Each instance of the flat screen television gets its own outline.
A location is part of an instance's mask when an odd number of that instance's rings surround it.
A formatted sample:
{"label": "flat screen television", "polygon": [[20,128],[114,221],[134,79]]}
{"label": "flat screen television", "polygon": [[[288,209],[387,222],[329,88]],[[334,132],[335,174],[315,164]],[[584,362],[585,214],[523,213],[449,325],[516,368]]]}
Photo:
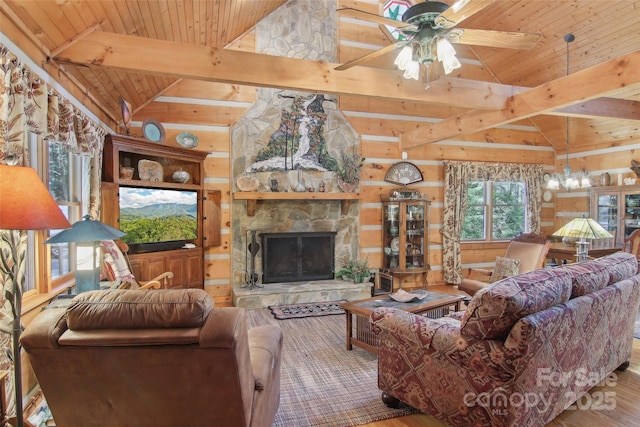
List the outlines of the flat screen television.
{"label": "flat screen television", "polygon": [[131,187],[121,186],[119,190],[120,222],[120,230],[127,234],[120,239],[129,245],[131,253],[137,253],[175,249],[179,248],[197,239],[198,233],[198,225],[197,214],[198,200],[196,191]]}

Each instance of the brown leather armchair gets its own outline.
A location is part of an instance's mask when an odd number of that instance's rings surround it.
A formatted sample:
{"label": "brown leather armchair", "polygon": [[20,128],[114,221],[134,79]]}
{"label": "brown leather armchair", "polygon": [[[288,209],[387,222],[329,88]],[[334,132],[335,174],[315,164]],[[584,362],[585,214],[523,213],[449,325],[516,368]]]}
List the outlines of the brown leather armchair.
{"label": "brown leather armchair", "polygon": [[[546,238],[544,235],[535,233],[523,233],[513,239],[509,244],[504,256],[506,258],[514,258],[520,260],[518,274],[520,274],[538,269],[544,267],[546,257],[551,243]],[[463,279],[457,288],[472,296],[480,290],[490,285],[489,281],[492,271],[484,269],[470,269],[468,277]]]}
{"label": "brown leather armchair", "polygon": [[104,291],[91,291],[76,296],[68,307],[44,310],[28,325],[21,338],[21,342],[32,365],[57,426],[169,426],[271,426],[279,405],[282,332],[276,325],[259,326],[248,329],[244,309],[231,307],[214,309],[211,297],[202,289],[158,290],[154,292],[116,289]]}

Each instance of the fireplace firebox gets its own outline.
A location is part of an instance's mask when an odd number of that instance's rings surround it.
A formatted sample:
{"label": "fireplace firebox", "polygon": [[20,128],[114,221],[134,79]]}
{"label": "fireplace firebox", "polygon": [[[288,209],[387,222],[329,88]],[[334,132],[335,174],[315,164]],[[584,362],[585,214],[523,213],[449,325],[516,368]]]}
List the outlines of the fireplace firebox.
{"label": "fireplace firebox", "polygon": [[261,233],[262,247],[262,257],[263,283],[292,282],[312,280],[325,280],[334,278],[334,262],[335,232],[288,232],[286,233]]}

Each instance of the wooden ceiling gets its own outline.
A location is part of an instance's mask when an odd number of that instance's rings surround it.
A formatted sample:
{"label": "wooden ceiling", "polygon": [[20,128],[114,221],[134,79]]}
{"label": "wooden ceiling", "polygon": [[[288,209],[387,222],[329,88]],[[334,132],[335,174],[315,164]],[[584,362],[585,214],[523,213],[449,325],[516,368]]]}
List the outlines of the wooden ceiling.
{"label": "wooden ceiling", "polygon": [[[74,80],[115,124],[120,120],[119,95],[128,100],[136,111],[147,105],[182,78],[274,87],[391,99],[450,106],[457,114],[428,129],[417,129],[406,137],[406,146],[473,132],[486,127],[528,119],[538,127],[557,150],[564,146],[564,116],[576,117],[573,133],[583,147],[626,143],[639,140],[640,64],[640,0],[498,0],[457,26],[461,28],[535,32],[543,36],[534,48],[526,51],[461,45],[457,55],[465,59],[463,67],[452,74],[433,82],[429,91],[424,91],[424,83],[404,80],[391,63],[394,54],[344,71],[334,71],[335,64],[271,57],[252,53],[251,30],[257,22],[283,4],[287,0],[128,0],[60,0],[54,1],[0,0],[1,11]],[[340,39],[352,42],[340,44],[340,61],[346,62],[389,42],[380,28],[352,18],[339,18]],[[376,1],[336,0],[335,8],[350,7],[379,14],[380,6]],[[577,36],[569,51],[570,75],[566,76],[566,44],[563,38],[568,32]],[[285,71],[292,66],[307,77],[304,82]],[[600,65],[599,70],[582,71]]]}

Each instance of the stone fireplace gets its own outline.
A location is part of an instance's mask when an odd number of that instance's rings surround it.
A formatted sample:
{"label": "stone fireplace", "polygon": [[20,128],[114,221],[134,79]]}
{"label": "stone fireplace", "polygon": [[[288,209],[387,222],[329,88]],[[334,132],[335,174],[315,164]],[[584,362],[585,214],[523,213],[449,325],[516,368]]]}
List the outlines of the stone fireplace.
{"label": "stone fireplace", "polygon": [[[291,192],[297,192],[296,198],[272,196],[257,202],[255,209],[249,209],[245,200],[233,200],[232,233],[233,253],[232,264],[234,305],[250,308],[289,303],[363,298],[370,294],[370,287],[332,279],[334,270],[358,255],[358,231],[359,207],[357,202],[343,207],[339,200],[323,200],[313,197],[315,191],[340,192],[331,159],[338,159],[344,151],[359,151],[359,137],[339,109],[336,100],[327,95],[303,93],[259,87],[256,102],[231,129],[233,191],[240,191],[235,182],[240,178],[258,179],[257,192]],[[335,3],[331,0],[297,0],[288,2],[259,23],[256,28],[256,48],[259,53],[335,62],[337,58],[337,36]],[[273,236],[286,233],[305,234],[318,233],[332,236],[333,249],[330,274],[297,276],[297,271],[306,267],[296,264],[296,279],[287,276],[295,270],[291,264],[281,271],[265,272],[263,263],[272,251],[267,243],[256,236]],[[290,148],[281,149],[291,142],[291,138],[297,138]],[[297,246],[282,244],[289,250]],[[315,248],[314,255],[325,253]],[[265,153],[274,155],[265,160]]]}

